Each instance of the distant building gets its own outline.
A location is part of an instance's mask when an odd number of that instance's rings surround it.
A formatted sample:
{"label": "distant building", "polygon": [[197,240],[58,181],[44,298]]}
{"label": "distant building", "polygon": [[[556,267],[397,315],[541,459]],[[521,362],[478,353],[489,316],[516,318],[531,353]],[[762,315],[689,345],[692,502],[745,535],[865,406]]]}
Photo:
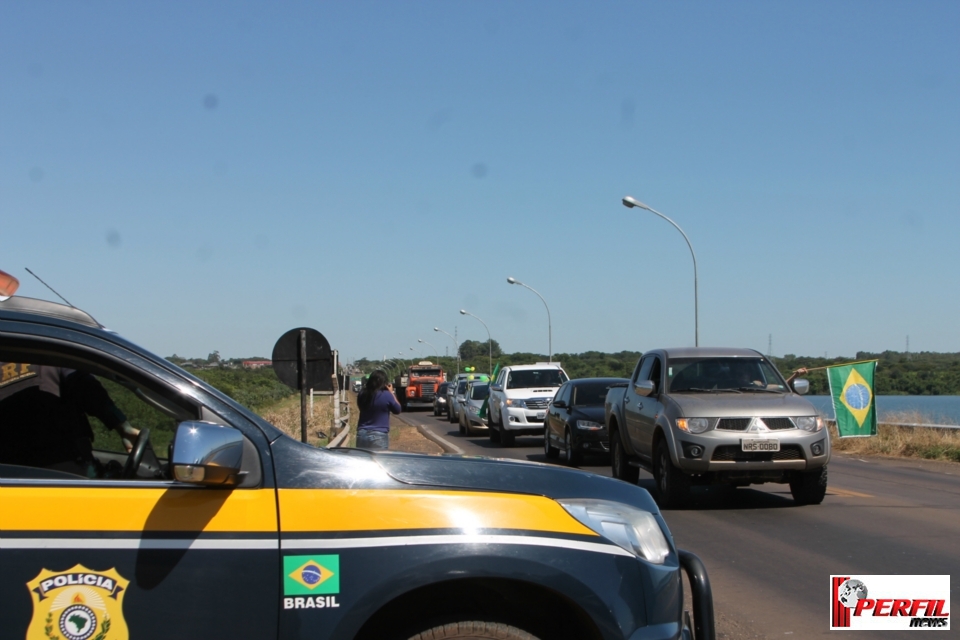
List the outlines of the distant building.
{"label": "distant building", "polygon": [[242,363],[243,368],[248,369],[257,369],[272,366],[272,360],[244,360]]}

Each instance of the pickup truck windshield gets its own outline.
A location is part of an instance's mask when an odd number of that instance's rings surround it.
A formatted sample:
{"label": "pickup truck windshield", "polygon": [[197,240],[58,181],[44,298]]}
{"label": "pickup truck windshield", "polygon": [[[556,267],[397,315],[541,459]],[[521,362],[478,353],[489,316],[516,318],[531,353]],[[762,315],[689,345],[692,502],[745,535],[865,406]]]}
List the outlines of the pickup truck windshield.
{"label": "pickup truck windshield", "polygon": [[527,370],[511,371],[508,376],[507,383],[507,388],[511,389],[526,388],[549,387],[558,387],[567,380],[566,376],[561,370],[554,368],[549,369],[535,370]]}
{"label": "pickup truck windshield", "polygon": [[667,369],[667,386],[670,393],[687,392],[693,393],[726,390],[737,390],[742,392],[759,391],[788,392],[788,389],[783,379],[772,365],[764,359],[760,358],[726,357],[728,358],[679,358],[670,360]]}

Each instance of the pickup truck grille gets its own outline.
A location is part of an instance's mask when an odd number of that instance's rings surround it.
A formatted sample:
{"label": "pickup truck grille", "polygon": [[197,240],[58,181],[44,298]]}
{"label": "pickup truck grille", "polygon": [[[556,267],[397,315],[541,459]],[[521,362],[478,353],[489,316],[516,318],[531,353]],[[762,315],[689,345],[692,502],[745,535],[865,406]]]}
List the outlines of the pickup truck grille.
{"label": "pickup truck grille", "polygon": [[752,419],[753,418],[721,418],[716,428],[720,430],[745,431],[748,427]]}
{"label": "pickup truck grille", "polygon": [[537,410],[545,409],[550,401],[550,398],[538,398],[534,399],[526,400],[525,404],[527,408]]}
{"label": "pickup truck grille", "polygon": [[712,461],[731,461],[735,462],[740,461],[758,462],[771,461],[802,460],[803,456],[801,445],[789,444],[783,444],[779,452],[746,452],[742,451],[740,445],[724,445],[716,447],[712,457]]}
{"label": "pickup truck grille", "polygon": [[784,430],[796,428],[791,419],[784,417],[777,418],[763,418],[763,421],[770,430]]}
{"label": "pickup truck grille", "polygon": [[[745,431],[750,425],[752,418],[721,418],[716,428],[720,430]],[[761,418],[769,430],[786,430],[796,428],[791,419],[786,417],[771,417],[767,418]]]}

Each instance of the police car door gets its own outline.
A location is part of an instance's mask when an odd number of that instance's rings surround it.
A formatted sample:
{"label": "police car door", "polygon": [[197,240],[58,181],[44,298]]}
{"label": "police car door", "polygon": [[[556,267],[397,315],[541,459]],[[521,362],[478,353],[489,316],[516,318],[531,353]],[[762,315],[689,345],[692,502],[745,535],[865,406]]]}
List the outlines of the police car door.
{"label": "police car door", "polygon": [[[130,477],[122,477],[128,457],[118,438],[110,447],[112,433],[92,422],[94,467],[66,462],[45,466],[19,464],[9,451],[0,473],[0,638],[86,640],[250,637],[261,639],[276,638],[279,610],[279,562],[276,499],[270,463],[266,439],[242,410],[173,372],[106,340],[60,330],[56,340],[17,338],[28,349],[11,348],[10,334],[0,330],[0,360],[87,369],[108,391],[134,427],[150,428],[154,452],[144,456]],[[194,485],[172,480],[166,463],[168,446],[179,424],[189,420],[216,423],[242,434],[244,480],[233,489]],[[0,414],[0,429],[17,428]]]}

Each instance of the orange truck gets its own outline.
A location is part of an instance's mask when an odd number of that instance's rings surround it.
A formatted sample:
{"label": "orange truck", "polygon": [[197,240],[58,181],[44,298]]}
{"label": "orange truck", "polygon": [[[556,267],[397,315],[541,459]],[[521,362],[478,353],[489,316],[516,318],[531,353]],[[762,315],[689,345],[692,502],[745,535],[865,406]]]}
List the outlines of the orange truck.
{"label": "orange truck", "polygon": [[421,361],[417,364],[410,366],[395,379],[394,386],[398,398],[404,409],[417,407],[432,408],[436,392],[441,383],[445,381],[445,374],[441,366],[428,361]]}

